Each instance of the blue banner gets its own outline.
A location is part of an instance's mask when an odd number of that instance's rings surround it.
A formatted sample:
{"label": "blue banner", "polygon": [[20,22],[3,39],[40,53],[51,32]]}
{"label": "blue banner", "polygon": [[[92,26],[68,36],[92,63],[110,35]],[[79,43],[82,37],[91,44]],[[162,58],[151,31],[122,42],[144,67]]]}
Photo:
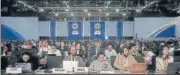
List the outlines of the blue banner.
{"label": "blue banner", "polygon": [[90,32],[90,39],[93,40],[97,39],[102,40],[106,39],[105,38],[105,22],[91,22],[90,25],[91,26],[90,29],[91,27]]}
{"label": "blue banner", "polygon": [[83,31],[83,27],[82,22],[68,22],[68,40],[81,40],[84,38],[82,37]]}
{"label": "blue banner", "polygon": [[122,40],[123,39],[123,35],[122,37],[123,33],[123,23],[122,22],[118,22],[117,25],[117,40]]}
{"label": "blue banner", "polygon": [[53,40],[53,42],[56,38],[55,32],[56,30],[55,31],[56,27],[55,29],[56,25],[56,21],[55,20],[51,20],[53,21],[50,21],[50,40]]}

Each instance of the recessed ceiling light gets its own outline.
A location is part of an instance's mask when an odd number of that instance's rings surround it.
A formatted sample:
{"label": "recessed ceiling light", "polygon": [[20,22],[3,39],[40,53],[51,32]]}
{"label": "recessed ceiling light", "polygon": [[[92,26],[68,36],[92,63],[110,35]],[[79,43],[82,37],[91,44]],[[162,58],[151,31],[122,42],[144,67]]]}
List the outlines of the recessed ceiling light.
{"label": "recessed ceiling light", "polygon": [[71,16],[74,16],[73,12],[72,14],[71,12]]}
{"label": "recessed ceiling light", "polygon": [[66,12],[70,11],[68,10],[70,9],[65,9]]}
{"label": "recessed ceiling light", "polygon": [[39,9],[39,12],[44,12],[44,9]]}
{"label": "recessed ceiling light", "polygon": [[55,16],[58,16],[58,13],[55,13]]}
{"label": "recessed ceiling light", "polygon": [[88,12],[88,10],[86,9],[84,9],[84,12]]}
{"label": "recessed ceiling light", "polygon": [[91,13],[88,13],[88,16],[91,16]]}
{"label": "recessed ceiling light", "polygon": [[109,16],[109,13],[106,13],[106,16]]}
{"label": "recessed ceiling light", "polygon": [[119,12],[119,9],[116,9],[116,12]]}

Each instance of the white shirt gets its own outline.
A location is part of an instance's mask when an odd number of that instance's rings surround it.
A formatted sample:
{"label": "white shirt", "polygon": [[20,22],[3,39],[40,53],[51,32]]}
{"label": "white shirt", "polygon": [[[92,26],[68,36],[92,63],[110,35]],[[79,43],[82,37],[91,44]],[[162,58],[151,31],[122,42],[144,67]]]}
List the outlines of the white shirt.
{"label": "white shirt", "polygon": [[53,52],[50,50],[49,49],[48,54],[56,54],[56,56],[61,56],[61,53],[57,48],[55,52]]}
{"label": "white shirt", "polygon": [[48,47],[40,47],[39,50],[38,55],[41,56],[43,51],[49,51],[51,49],[50,46],[46,46]]}

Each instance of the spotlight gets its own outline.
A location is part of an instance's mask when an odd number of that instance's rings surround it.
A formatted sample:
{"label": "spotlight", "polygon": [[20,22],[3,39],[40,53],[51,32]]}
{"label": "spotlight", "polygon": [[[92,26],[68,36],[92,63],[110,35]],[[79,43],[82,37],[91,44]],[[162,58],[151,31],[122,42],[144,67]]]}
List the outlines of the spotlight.
{"label": "spotlight", "polygon": [[71,12],[71,16],[74,16],[73,12],[72,14]]}
{"label": "spotlight", "polygon": [[66,12],[70,11],[68,10],[70,9],[65,9]]}
{"label": "spotlight", "polygon": [[84,9],[84,12],[88,12],[88,10],[86,9]]}
{"label": "spotlight", "polygon": [[121,14],[124,16],[126,16],[126,13]]}
{"label": "spotlight", "polygon": [[58,16],[58,13],[55,13],[55,16]]}
{"label": "spotlight", "polygon": [[39,9],[39,12],[44,12],[44,9]]}
{"label": "spotlight", "polygon": [[137,9],[136,12],[141,12],[141,10],[139,9]]}
{"label": "spotlight", "polygon": [[106,16],[109,16],[109,13],[106,13]]}
{"label": "spotlight", "polygon": [[119,9],[116,9],[116,12],[119,12]]}
{"label": "spotlight", "polygon": [[88,16],[91,16],[91,13],[88,13]]}
{"label": "spotlight", "polygon": [[99,9],[100,12],[102,12],[102,9]]}

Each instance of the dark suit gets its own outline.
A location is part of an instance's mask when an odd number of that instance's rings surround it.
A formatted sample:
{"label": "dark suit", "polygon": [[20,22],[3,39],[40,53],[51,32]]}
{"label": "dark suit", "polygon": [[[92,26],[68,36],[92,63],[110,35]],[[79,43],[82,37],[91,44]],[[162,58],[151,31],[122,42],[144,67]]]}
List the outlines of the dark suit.
{"label": "dark suit", "polygon": [[[101,47],[100,48],[96,48],[94,45],[93,47],[91,47],[89,52],[89,56],[97,56],[97,54],[101,53],[105,53],[104,52],[105,49]],[[97,50],[98,50],[98,51],[97,52]]]}

